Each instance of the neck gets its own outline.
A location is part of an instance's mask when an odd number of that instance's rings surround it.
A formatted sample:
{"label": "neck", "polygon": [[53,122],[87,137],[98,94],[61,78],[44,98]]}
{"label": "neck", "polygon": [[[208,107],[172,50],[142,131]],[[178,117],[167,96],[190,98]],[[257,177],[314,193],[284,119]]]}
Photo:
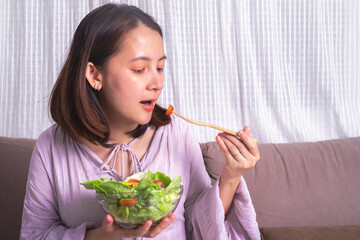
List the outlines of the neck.
{"label": "neck", "polygon": [[135,138],[125,132],[110,131],[110,135],[109,140],[110,142],[121,145],[122,144],[127,144],[131,142],[131,141]]}
{"label": "neck", "polygon": [[110,133],[109,140],[113,143],[121,145],[122,144],[128,144],[135,138],[130,135],[127,133],[135,129],[138,126],[134,126],[132,127],[125,128],[119,127],[110,127]]}

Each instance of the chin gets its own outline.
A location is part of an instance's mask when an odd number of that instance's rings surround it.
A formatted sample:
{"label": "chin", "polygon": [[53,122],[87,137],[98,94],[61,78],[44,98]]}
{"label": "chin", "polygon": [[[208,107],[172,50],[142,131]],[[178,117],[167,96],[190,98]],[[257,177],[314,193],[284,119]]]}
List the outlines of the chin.
{"label": "chin", "polygon": [[141,119],[138,120],[138,124],[143,125],[148,124],[151,120],[151,115],[150,117]]}

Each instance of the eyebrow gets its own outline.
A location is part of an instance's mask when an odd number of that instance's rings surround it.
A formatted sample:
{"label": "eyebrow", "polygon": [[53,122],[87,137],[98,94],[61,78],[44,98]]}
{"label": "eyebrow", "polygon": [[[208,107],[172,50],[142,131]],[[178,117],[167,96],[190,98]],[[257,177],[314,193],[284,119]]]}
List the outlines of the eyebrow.
{"label": "eyebrow", "polygon": [[[132,62],[140,60],[150,61],[151,59],[148,57],[142,56],[138,56],[140,57],[136,57],[130,60],[130,62]],[[164,55],[164,56],[159,59],[158,61],[160,61],[168,58]]]}

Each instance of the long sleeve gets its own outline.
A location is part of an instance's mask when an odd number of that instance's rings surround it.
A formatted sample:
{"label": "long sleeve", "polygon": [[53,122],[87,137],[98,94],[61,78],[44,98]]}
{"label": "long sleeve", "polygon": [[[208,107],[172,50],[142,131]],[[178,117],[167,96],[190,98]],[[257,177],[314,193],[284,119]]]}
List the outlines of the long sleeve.
{"label": "long sleeve", "polygon": [[191,161],[190,179],[198,179],[190,186],[188,198],[185,204],[185,212],[187,235],[187,239],[260,239],[260,235],[256,218],[256,214],[252,204],[249,192],[244,179],[242,178],[234,197],[232,205],[225,219],[223,206],[219,194],[219,180],[212,186],[211,186],[209,177],[204,166],[201,151],[193,136],[189,132],[186,138],[188,142],[187,147]]}
{"label": "long sleeve", "polygon": [[25,196],[22,221],[21,234],[20,239],[83,239],[87,228],[92,227],[94,223],[84,223],[76,227],[71,228],[65,227],[62,221],[57,203],[56,188],[53,182],[53,177],[54,173],[51,169],[49,158],[51,157],[50,152],[51,151],[50,144],[51,140],[44,133],[38,140],[33,152],[31,162],[30,164]]}
{"label": "long sleeve", "polygon": [[245,181],[243,177],[242,177],[233,199],[233,202],[230,210],[226,217],[225,223],[226,229],[228,233],[229,239],[261,239],[260,234],[258,226],[256,219],[256,213],[252,203],[248,189]]}

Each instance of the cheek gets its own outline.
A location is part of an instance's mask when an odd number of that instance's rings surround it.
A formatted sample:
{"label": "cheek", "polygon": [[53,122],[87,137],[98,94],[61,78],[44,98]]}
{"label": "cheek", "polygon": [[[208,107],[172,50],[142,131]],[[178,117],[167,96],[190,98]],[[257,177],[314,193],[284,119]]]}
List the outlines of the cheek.
{"label": "cheek", "polygon": [[104,92],[103,92],[108,103],[115,105],[118,105],[117,101],[126,102],[130,103],[130,99],[136,99],[140,98],[144,91],[145,87],[144,85],[145,81],[139,77],[133,76],[131,72],[129,72],[125,69],[121,70],[108,72],[108,74],[104,80]]}
{"label": "cheek", "polygon": [[127,77],[126,73],[119,72],[115,72],[108,75],[104,80],[105,86],[104,86],[106,89],[105,94],[111,95],[115,95],[115,96],[121,93],[123,94],[127,92],[126,89],[128,89],[131,85],[131,81],[128,80],[128,75]]}
{"label": "cheek", "polygon": [[117,105],[122,103],[128,99],[131,98],[131,92],[132,92],[131,88],[127,88],[121,85],[115,84],[111,86],[110,85],[106,92],[103,93],[105,94],[107,100],[112,102],[112,103]]}
{"label": "cheek", "polygon": [[119,105],[115,102],[117,102],[121,104],[125,102],[126,102],[130,104],[132,99],[137,99],[140,97],[138,96],[142,94],[142,85],[134,81],[129,80],[127,81],[121,81],[123,82],[118,81],[110,83],[109,84],[104,92],[108,101],[112,101],[114,104]]}

